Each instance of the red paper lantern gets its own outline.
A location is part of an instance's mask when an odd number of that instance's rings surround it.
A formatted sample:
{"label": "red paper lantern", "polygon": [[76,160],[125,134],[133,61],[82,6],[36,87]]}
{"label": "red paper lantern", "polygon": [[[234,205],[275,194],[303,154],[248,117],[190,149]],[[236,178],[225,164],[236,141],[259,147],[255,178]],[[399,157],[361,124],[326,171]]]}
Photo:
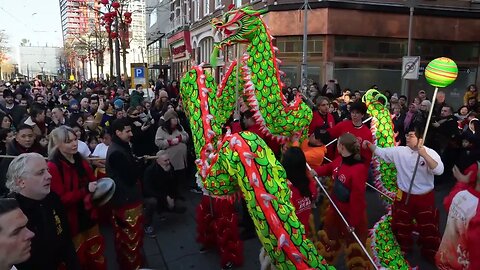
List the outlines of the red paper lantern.
{"label": "red paper lantern", "polygon": [[127,18],[131,17],[132,13],[130,12],[125,12],[124,14],[125,18]]}
{"label": "red paper lantern", "polygon": [[111,6],[116,9],[118,9],[120,7],[120,3],[118,2],[112,2]]}
{"label": "red paper lantern", "polygon": [[117,33],[115,32],[111,32],[110,34],[110,38],[113,39],[117,38]]}
{"label": "red paper lantern", "polygon": [[103,5],[107,5],[109,2],[109,0],[101,0],[101,2]]}

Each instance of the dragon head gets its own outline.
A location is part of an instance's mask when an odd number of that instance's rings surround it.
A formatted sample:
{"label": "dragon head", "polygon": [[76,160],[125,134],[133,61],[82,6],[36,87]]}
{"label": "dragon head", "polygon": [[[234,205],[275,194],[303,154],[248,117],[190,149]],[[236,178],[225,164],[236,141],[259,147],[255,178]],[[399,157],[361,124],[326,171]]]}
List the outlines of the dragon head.
{"label": "dragon head", "polygon": [[212,26],[214,27],[214,31],[218,31],[223,34],[223,39],[215,44],[214,43],[214,48],[218,50],[236,43],[244,43],[248,42],[252,39],[259,28],[262,27],[262,22],[260,15],[266,13],[266,10],[254,10],[250,7],[244,7],[246,8],[237,9],[231,8],[220,18],[214,18],[212,21]]}

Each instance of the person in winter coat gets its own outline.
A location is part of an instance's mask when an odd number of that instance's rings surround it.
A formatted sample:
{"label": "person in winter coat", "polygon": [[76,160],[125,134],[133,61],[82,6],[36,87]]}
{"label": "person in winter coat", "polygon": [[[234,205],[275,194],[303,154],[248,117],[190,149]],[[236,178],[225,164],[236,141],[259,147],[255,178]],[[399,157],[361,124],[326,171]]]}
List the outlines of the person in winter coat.
{"label": "person in winter coat", "polygon": [[56,269],[81,270],[71,237],[67,218],[63,204],[57,194],[51,191],[51,177],[44,157],[37,153],[24,153],[13,159],[8,170],[7,186],[18,203],[20,208],[28,219],[26,227],[35,234],[31,240],[31,255],[29,259],[24,262],[14,265],[19,270]]}
{"label": "person in winter coat", "polygon": [[[130,96],[130,107],[132,107],[134,108],[143,104],[144,98],[143,88],[141,84],[137,84],[135,88],[135,90],[133,90]],[[148,92],[148,89],[147,90]]]}
{"label": "person in winter coat", "polygon": [[[6,154],[8,155],[17,156],[23,153],[29,153],[34,152],[44,154],[47,152],[41,147],[39,143],[35,142],[35,136],[32,127],[28,125],[22,124],[18,126],[17,131],[14,138],[11,142],[6,144]],[[5,183],[6,175],[7,171],[12,159],[4,158],[0,163],[0,195],[4,195],[9,192],[5,187]]]}
{"label": "person in winter coat", "polygon": [[179,124],[178,115],[172,108],[163,115],[164,121],[163,125],[158,128],[155,137],[155,143],[159,148],[161,150],[166,150],[166,152],[170,158],[171,163],[175,169],[175,174],[179,182],[185,184],[192,184],[190,183],[185,183],[186,179],[187,149],[187,142],[189,138],[188,134],[184,131],[183,127]]}
{"label": "person in winter coat", "polygon": [[111,126],[112,138],[112,142],[109,146],[107,151],[106,166],[106,172],[108,176],[114,180],[116,185],[115,192],[110,202],[112,209],[112,220],[114,233],[115,237],[114,240],[117,256],[117,260],[120,270],[128,270],[140,268],[143,264],[143,256],[142,252],[143,240],[143,208],[142,197],[139,178],[141,174],[139,160],[133,155],[131,147],[129,143],[133,135],[131,129],[131,124],[126,118],[113,121]]}
{"label": "person in winter coat", "polygon": [[96,189],[97,183],[92,169],[89,164],[78,151],[78,140],[74,130],[66,126],[60,126],[52,131],[50,135],[49,146],[49,160],[48,165],[49,171],[52,176],[51,184],[51,188],[60,198],[65,208],[68,220],[71,235],[82,269],[103,270],[107,269],[106,262],[103,253],[105,247],[104,240],[100,233],[98,224],[95,219],[96,212],[92,204],[92,194]]}
{"label": "person in winter coat", "polygon": [[464,95],[463,99],[464,103],[464,105],[468,105],[468,100],[473,97],[476,98],[480,103],[480,97],[477,86],[473,84],[472,84],[468,86],[467,90]]}
{"label": "person in winter coat", "polygon": [[351,133],[345,133],[338,138],[337,148],[339,155],[333,162],[315,168],[315,172],[320,176],[331,176],[333,180],[333,190],[331,196],[333,201],[349,224],[349,228],[343,223],[340,216],[331,205],[325,214],[324,229],[318,233],[321,245],[319,252],[330,264],[334,264],[342,247],[342,240],[346,245],[346,264],[349,269],[369,269],[369,262],[363,253],[359,245],[352,236],[349,231],[354,230],[364,246],[368,237],[365,193],[368,169],[360,154],[360,144],[356,136]]}
{"label": "person in winter coat", "polygon": [[157,159],[145,169],[143,180],[143,191],[145,211],[145,224],[144,228],[146,236],[155,236],[155,231],[152,224],[154,212],[160,213],[166,211],[177,213],[184,213],[187,208],[177,205],[175,200],[179,198],[178,185],[178,181],[175,177],[174,173],[174,169],[165,150],[160,150],[157,154]]}

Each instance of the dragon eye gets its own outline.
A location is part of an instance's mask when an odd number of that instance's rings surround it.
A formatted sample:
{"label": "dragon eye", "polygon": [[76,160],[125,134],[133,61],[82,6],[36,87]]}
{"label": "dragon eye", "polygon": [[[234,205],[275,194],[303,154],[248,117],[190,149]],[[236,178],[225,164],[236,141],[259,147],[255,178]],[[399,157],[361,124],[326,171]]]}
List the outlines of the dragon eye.
{"label": "dragon eye", "polygon": [[228,13],[224,15],[224,21],[227,22],[230,20],[230,13],[229,15]]}

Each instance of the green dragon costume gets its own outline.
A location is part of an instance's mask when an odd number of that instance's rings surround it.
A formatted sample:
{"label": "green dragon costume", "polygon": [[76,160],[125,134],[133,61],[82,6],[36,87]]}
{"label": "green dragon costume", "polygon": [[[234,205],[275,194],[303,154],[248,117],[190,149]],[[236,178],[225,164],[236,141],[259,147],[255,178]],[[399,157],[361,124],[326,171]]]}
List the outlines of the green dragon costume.
{"label": "green dragon costume", "polygon": [[[270,149],[260,137],[253,133],[245,132],[222,135],[222,128],[235,109],[236,102],[235,98],[237,90],[255,114],[255,121],[261,125],[263,133],[282,143],[295,134],[305,134],[313,113],[298,95],[293,104],[288,104],[281,91],[280,77],[271,37],[266,26],[259,16],[264,12],[246,8],[227,11],[221,20],[215,18],[212,23],[215,28],[227,37],[215,45],[215,51],[236,43],[247,43],[248,47],[240,62],[234,61],[227,71],[222,83],[217,87],[212,76],[203,73],[202,66],[197,66],[185,74],[181,81],[181,97],[194,134],[193,139],[196,151],[199,182],[211,196],[230,198],[241,190],[246,201],[248,210],[254,222],[259,239],[277,269],[335,269],[326,264],[311,241],[306,238],[304,227],[295,214],[295,210],[290,201],[291,193],[287,185],[285,171]],[[236,89],[238,71],[239,83],[241,89]]]}
{"label": "green dragon costume", "polygon": [[[405,259],[393,233],[391,227],[391,201],[384,197],[384,201],[387,206],[387,213],[376,223],[371,231],[371,249],[375,259],[378,268],[397,269],[412,269]],[[368,113],[373,117],[371,126],[372,134],[375,134],[377,145],[383,148],[396,146],[395,137],[391,115],[386,105],[389,100],[382,94],[375,89],[371,89],[362,96],[362,101],[367,104]],[[396,182],[396,169],[394,164],[385,162],[374,155],[372,160],[374,168],[375,186],[381,191],[393,199],[396,197],[396,193],[398,188]]]}

